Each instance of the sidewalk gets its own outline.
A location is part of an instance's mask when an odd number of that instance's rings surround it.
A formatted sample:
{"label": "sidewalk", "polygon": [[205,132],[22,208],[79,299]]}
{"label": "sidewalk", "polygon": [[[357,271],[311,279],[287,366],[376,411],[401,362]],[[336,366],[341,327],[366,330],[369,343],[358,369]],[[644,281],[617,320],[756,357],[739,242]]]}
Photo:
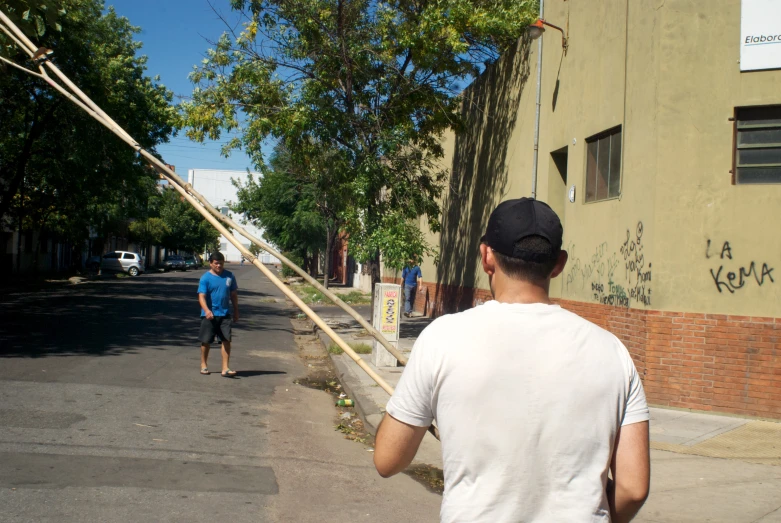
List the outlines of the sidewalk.
{"label": "sidewalk", "polygon": [[[758,523],[781,522],[781,423],[674,409],[651,407],[652,489],[650,498],[635,522],[703,522]],[[347,354],[331,354],[344,390],[356,403],[356,409],[371,432],[375,432],[389,397]],[[322,307],[317,313],[348,343],[372,343],[373,339],[359,324],[337,307]],[[418,335],[432,320],[422,317],[402,318],[399,348],[403,354],[409,355]],[[427,433],[415,461],[442,467],[439,442]],[[404,368],[375,368],[371,362],[371,355],[361,355],[365,362],[394,388],[398,382]],[[319,329],[318,334],[326,349],[333,342]],[[364,317],[368,317],[368,311],[360,310]]]}

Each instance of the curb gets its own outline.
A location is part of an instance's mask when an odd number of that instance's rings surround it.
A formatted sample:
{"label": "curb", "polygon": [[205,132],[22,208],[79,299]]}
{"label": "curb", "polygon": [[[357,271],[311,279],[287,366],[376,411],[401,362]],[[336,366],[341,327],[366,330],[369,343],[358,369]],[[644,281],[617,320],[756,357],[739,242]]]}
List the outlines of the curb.
{"label": "curb", "polygon": [[353,375],[349,365],[354,363],[352,359],[346,354],[331,354],[328,350],[331,340],[323,331],[315,326],[315,333],[328,354],[336,369],[338,378],[343,390],[355,403],[355,411],[361,419],[368,430],[376,435],[377,428],[384,414],[384,410],[374,401],[370,397],[370,395],[363,392],[363,386],[352,379]]}

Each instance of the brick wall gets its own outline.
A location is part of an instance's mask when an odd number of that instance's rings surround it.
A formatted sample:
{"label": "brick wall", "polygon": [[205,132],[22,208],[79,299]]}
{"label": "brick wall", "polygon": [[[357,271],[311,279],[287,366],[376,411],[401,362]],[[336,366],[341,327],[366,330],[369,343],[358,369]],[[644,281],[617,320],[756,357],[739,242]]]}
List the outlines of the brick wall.
{"label": "brick wall", "polygon": [[[566,300],[556,300],[561,306],[614,333],[627,347],[643,380],[649,403],[659,405],[781,419],[781,318],[738,316],[620,308],[606,305]],[[430,317],[466,309],[491,299],[490,291],[423,282],[424,292],[416,294],[415,310]],[[401,283],[398,279],[387,278],[388,283]]]}

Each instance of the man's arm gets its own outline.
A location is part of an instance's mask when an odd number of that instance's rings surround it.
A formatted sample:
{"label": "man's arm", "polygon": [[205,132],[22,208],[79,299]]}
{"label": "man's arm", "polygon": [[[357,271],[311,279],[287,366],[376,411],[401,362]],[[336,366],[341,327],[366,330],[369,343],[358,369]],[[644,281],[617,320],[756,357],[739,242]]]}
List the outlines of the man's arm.
{"label": "man's arm", "polygon": [[608,482],[607,494],[611,512],[611,522],[616,523],[623,523],[631,521],[643,505],[648,496],[650,483],[649,424],[645,421],[622,426],[617,435],[610,469],[614,480]]}
{"label": "man's arm", "polygon": [[198,295],[199,302],[202,309],[205,313],[205,317],[210,320],[214,318],[212,311],[208,308],[206,300],[206,294],[200,292]]}
{"label": "man's arm", "polygon": [[383,477],[388,478],[404,470],[412,461],[427,430],[427,427],[420,427],[401,422],[386,413],[378,429],[375,442],[374,463],[379,474]]}
{"label": "man's arm", "polygon": [[236,290],[230,292],[231,299],[233,306],[233,317],[232,319],[233,323],[237,323],[239,320],[238,296],[238,294]]}

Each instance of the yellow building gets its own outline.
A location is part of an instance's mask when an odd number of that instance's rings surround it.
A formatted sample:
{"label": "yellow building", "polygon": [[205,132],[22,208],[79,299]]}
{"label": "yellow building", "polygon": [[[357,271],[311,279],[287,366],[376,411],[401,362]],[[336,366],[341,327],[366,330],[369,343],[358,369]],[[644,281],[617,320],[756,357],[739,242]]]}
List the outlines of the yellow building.
{"label": "yellow building", "polygon": [[550,28],[543,35],[538,170],[533,175],[538,42],[525,38],[466,91],[463,110],[469,124],[465,133],[446,135],[446,162],[452,174],[443,202],[443,232],[428,237],[439,250],[442,261],[426,260],[422,266],[426,290],[416,304],[419,311],[434,315],[470,307],[490,297],[487,279],[480,268],[478,246],[491,210],[501,200],[532,195],[549,203],[562,219],[570,260],[564,274],[553,282],[551,292],[563,305],[617,334],[631,350],[651,403],[781,419],[781,114],[781,35],[781,4],[763,0],[545,0],[544,19],[565,29],[569,43],[565,54],[560,33]]}

